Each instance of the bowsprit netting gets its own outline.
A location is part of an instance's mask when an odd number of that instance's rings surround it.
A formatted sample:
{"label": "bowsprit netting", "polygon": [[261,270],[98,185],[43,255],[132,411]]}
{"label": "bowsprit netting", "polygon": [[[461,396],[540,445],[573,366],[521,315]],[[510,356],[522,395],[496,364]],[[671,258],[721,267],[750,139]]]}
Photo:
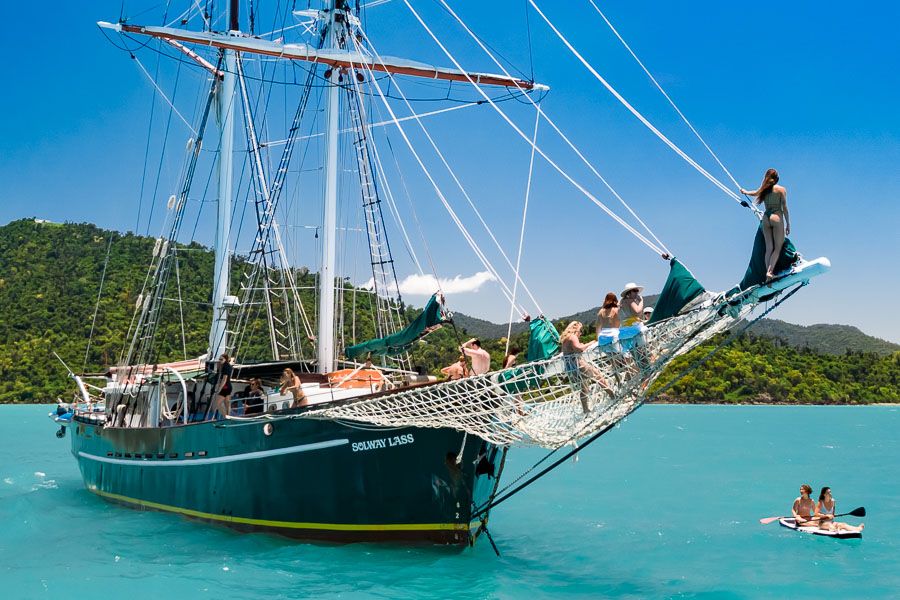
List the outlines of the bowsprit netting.
{"label": "bowsprit netting", "polygon": [[733,307],[721,296],[700,298],[685,312],[649,327],[638,328],[636,334],[613,345],[596,346],[580,354],[563,354],[511,368],[457,380],[419,386],[310,410],[303,417],[347,420],[391,427],[450,427],[479,437],[494,444],[557,448],[619,421],[641,405],[651,384],[672,359],[734,325],[753,309],[752,300]]}

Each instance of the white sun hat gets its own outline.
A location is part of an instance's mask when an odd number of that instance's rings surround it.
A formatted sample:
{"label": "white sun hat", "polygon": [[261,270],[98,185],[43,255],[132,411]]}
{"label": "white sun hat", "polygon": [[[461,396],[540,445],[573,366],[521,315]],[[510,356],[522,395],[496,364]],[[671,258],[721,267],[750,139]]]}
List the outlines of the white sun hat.
{"label": "white sun hat", "polygon": [[653,310],[653,307],[645,307],[643,310],[643,314],[652,314]]}
{"label": "white sun hat", "polygon": [[644,290],[644,286],[640,286],[633,282],[628,282],[625,286],[623,290],[619,296],[624,297],[630,290],[637,289],[639,293]]}

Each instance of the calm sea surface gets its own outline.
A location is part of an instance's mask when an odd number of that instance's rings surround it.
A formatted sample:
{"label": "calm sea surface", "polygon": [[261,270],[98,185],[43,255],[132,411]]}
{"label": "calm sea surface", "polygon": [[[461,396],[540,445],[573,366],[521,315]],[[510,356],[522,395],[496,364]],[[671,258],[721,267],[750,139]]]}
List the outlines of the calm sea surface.
{"label": "calm sea surface", "polygon": [[[503,555],[497,559],[485,538],[469,551],[365,545],[335,546],[304,544],[264,535],[242,535],[172,515],[132,510],[108,504],[84,490],[67,439],[54,438],[55,425],[46,418],[49,406],[1,406],[0,419],[0,592],[4,598],[276,598],[309,597],[372,598],[757,598],[884,598],[900,596],[900,407],[748,407],[648,406],[551,474],[499,507],[492,517],[492,531]],[[863,505],[868,509],[864,539],[842,541],[794,533],[775,524],[760,526],[758,518],[787,513],[800,483],[832,486],[841,512]],[[511,451],[505,479],[532,464],[541,454],[540,450]]]}

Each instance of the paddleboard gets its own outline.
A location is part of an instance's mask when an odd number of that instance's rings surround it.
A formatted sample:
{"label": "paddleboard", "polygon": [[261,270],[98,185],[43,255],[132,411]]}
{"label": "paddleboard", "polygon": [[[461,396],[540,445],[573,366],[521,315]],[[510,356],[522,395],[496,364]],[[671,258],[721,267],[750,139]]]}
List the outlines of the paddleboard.
{"label": "paddleboard", "polygon": [[798,527],[793,518],[780,518],[779,522],[781,526],[800,532],[823,536],[831,537],[839,539],[850,539],[862,537],[862,532],[834,531],[827,530],[816,527]]}

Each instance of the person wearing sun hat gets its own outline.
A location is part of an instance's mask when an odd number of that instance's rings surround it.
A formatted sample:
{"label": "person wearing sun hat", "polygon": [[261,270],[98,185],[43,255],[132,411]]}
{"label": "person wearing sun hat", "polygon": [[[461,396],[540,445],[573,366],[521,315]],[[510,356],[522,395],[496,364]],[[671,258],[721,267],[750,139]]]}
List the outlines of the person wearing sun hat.
{"label": "person wearing sun hat", "polygon": [[628,282],[621,293],[620,312],[621,321],[623,326],[628,326],[643,322],[644,318],[644,306],[641,292],[644,288],[633,282]]}

